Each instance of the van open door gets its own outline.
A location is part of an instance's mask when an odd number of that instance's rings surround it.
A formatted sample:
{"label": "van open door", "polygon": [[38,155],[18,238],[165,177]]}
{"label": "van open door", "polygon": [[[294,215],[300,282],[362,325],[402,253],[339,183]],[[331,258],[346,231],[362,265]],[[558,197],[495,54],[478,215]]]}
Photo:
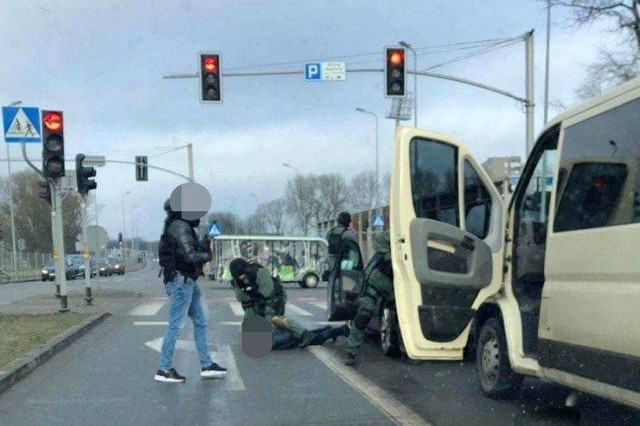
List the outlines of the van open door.
{"label": "van open door", "polygon": [[334,321],[351,320],[355,316],[357,309],[357,299],[362,289],[364,264],[360,249],[358,245],[354,240],[348,239],[344,239],[339,253],[336,257],[336,262],[334,267],[330,274],[327,287],[327,301],[329,317],[328,321]]}
{"label": "van open door", "polygon": [[409,357],[415,359],[461,359],[468,340],[470,327],[476,309],[488,297],[498,291],[502,282],[504,205],[501,196],[485,171],[469,154],[463,145],[444,135],[412,128],[398,127],[396,133],[394,162],[392,174],[390,215],[394,280],[397,312],[404,345]]}

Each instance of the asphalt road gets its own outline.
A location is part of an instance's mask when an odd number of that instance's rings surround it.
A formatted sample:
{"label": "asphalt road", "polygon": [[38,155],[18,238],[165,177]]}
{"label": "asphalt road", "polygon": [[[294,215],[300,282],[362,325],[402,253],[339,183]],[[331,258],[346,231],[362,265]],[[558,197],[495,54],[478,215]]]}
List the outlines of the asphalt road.
{"label": "asphalt road", "polygon": [[[277,351],[259,359],[249,358],[241,352],[239,340],[239,316],[234,312],[232,292],[225,285],[205,280],[201,282],[209,314],[209,344],[215,359],[230,370],[225,380],[200,381],[198,363],[192,340],[192,328],[188,324],[183,331],[174,356],[174,366],[187,377],[187,383],[178,385],[153,382],[167,310],[167,301],[155,273],[155,264],[143,270],[125,275],[126,280],[102,285],[139,290],[144,294],[58,355],[0,397],[0,425],[43,424],[51,425],[100,424],[144,425],[203,424],[391,424],[420,418],[434,424],[506,424],[640,424],[640,412],[595,398],[582,398],[577,409],[571,410],[562,407],[569,390],[559,386],[528,379],[519,399],[508,401],[492,401],[480,395],[472,364],[429,362],[417,365],[385,357],[379,352],[375,338],[370,338],[363,350],[363,362],[354,369],[344,367],[337,361],[342,352],[341,342],[305,350]],[[311,290],[289,287],[289,315],[313,327],[326,319],[325,288]]]}

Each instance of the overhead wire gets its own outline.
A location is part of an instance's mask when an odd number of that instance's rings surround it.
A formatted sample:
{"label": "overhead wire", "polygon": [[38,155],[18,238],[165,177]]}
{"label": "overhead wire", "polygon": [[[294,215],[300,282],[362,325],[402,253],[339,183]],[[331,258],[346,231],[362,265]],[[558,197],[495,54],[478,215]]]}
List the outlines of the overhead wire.
{"label": "overhead wire", "polygon": [[428,67],[423,70],[427,71],[447,65],[459,62],[474,57],[511,46],[520,42],[520,39],[508,42],[500,43],[493,46],[481,49],[476,52],[474,52],[433,65]]}

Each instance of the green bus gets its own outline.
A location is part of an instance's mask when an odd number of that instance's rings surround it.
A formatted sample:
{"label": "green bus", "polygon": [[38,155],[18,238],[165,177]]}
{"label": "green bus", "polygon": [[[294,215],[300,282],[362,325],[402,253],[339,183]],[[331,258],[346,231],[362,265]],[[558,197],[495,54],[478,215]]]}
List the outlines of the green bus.
{"label": "green bus", "polygon": [[278,278],[284,283],[289,282],[297,283],[304,288],[315,288],[320,281],[325,268],[328,251],[328,245],[324,239],[317,237],[275,236],[246,235],[225,235],[215,237],[212,241],[213,259],[205,270],[210,279],[228,281],[232,278],[228,266],[232,259],[242,257],[249,261],[257,263],[270,270],[273,276]]}

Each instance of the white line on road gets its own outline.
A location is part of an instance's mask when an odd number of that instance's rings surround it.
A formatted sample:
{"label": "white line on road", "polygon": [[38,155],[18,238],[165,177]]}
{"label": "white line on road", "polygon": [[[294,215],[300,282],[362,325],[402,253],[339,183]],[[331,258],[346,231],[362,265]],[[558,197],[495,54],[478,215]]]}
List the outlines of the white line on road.
{"label": "white line on road", "polygon": [[286,311],[292,312],[298,315],[303,316],[313,316],[313,314],[293,304],[286,304]]}
{"label": "white line on road", "polygon": [[157,314],[161,310],[165,303],[166,302],[146,302],[139,305],[130,312],[129,315],[136,316],[153,316]]}
{"label": "white line on road", "polygon": [[240,303],[238,302],[229,302],[229,305],[233,312],[235,316],[242,316],[244,315],[244,311]]}
{"label": "white line on road", "polygon": [[321,346],[315,346],[308,348],[316,357],[348,384],[381,410],[395,422],[402,425],[408,424],[415,425],[429,425],[426,421],[387,392],[375,384],[358,373],[351,367],[344,366],[337,356]]}
{"label": "white line on road", "polygon": [[225,325],[233,325],[238,326],[242,324],[242,322],[240,321],[224,321],[226,322],[221,322],[218,324]]}
{"label": "white line on road", "polygon": [[238,391],[242,391],[246,390],[244,383],[238,369],[236,361],[230,346],[228,345],[224,345],[221,347],[220,360],[224,367],[227,368],[227,373],[225,379],[226,385],[229,390]]}
{"label": "white line on road", "polygon": [[311,305],[313,305],[322,309],[327,310],[327,302],[311,302]]}
{"label": "white line on road", "polygon": [[136,321],[132,324],[135,326],[164,326],[168,325],[168,321]]}

